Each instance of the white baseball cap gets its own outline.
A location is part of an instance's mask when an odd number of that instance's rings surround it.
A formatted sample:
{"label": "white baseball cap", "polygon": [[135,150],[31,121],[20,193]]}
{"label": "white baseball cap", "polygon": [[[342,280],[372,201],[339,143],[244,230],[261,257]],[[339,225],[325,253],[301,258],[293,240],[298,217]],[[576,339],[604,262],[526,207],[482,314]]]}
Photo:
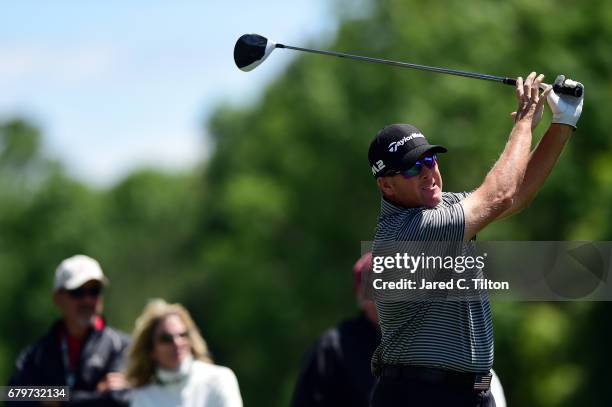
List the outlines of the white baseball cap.
{"label": "white baseball cap", "polygon": [[94,259],[85,255],[76,255],[62,261],[55,271],[54,291],[62,289],[70,290],[75,289],[92,280],[97,280],[104,284],[109,283],[104,275],[99,263]]}

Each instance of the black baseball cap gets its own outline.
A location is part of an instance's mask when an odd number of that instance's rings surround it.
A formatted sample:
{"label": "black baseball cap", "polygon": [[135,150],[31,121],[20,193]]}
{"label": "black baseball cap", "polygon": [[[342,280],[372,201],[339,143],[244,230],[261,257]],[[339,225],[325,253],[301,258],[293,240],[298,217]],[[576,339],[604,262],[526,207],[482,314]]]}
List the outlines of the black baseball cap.
{"label": "black baseball cap", "polygon": [[376,178],[388,175],[395,172],[405,170],[413,166],[421,155],[428,152],[439,153],[443,153],[447,152],[447,148],[437,145],[431,145],[419,129],[409,124],[392,124],[381,129],[371,143],[368,152],[368,157],[372,172]]}

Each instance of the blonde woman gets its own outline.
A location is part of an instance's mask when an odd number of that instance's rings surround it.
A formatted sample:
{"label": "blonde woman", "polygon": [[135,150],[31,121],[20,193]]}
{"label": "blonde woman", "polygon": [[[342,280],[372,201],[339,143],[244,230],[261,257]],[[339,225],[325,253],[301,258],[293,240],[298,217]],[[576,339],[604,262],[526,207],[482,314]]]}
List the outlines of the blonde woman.
{"label": "blonde woman", "polygon": [[127,368],[126,379],[135,388],[131,405],[137,407],[160,406],[242,407],[242,401],[236,377],[229,368],[213,365],[205,343],[187,310],[179,304],[169,304],[162,300],[158,299],[150,302],[136,322]]}

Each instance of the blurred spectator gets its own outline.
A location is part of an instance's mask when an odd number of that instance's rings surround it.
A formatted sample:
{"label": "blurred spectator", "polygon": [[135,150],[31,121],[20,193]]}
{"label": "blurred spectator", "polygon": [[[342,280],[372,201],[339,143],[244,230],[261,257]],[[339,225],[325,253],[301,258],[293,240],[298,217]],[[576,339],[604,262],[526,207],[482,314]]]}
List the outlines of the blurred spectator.
{"label": "blurred spectator", "polygon": [[[107,281],[98,262],[86,255],[76,255],[63,261],[56,270],[54,286],[53,301],[60,310],[63,317],[54,323],[48,333],[32,345],[21,352],[16,363],[16,369],[8,385],[13,386],[70,386],[71,405],[103,406],[127,406],[129,402],[129,394],[122,373],[124,354],[129,344],[129,336],[108,326],[102,316],[103,303],[102,294],[103,288]],[[20,402],[15,405],[24,406],[25,402]],[[34,406],[38,403],[27,403]]]}
{"label": "blurred spectator", "polygon": [[371,268],[371,253],[367,253],[356,262],[353,268],[354,291],[361,311],[356,317],[344,321],[322,334],[307,353],[294,391],[292,407],[319,406],[340,406],[365,407],[369,405],[370,395],[375,380],[370,369],[370,359],[381,338],[374,301],[366,298],[363,283],[365,275]]}
{"label": "blurred spectator", "polygon": [[230,368],[214,365],[210,356],[205,342],[187,310],[179,304],[169,304],[158,298],[148,304],[136,322],[133,344],[130,350],[126,376],[128,381],[136,388],[133,394],[132,406],[138,407],[153,406],[175,406],[242,407],[242,401],[236,377]]}

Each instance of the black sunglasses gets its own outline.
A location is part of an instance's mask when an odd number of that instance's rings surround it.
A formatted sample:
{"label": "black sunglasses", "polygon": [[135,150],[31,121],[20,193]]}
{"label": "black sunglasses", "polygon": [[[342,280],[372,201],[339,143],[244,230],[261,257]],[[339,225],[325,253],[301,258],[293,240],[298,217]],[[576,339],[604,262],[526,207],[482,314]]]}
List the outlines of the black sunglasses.
{"label": "black sunglasses", "polygon": [[189,331],[185,331],[174,335],[168,332],[163,332],[158,335],[156,340],[160,343],[167,344],[173,343],[175,337],[184,338],[188,338],[189,336]]}
{"label": "black sunglasses", "polygon": [[405,170],[401,171],[396,171],[390,175],[394,175],[401,174],[404,178],[408,179],[413,177],[417,175],[421,172],[423,165],[430,169],[434,168],[437,162],[437,154],[426,156],[421,159],[417,160],[413,166]]}
{"label": "black sunglasses", "polygon": [[65,290],[72,298],[76,299],[80,299],[86,296],[96,297],[100,296],[103,290],[103,286],[94,286],[89,288],[81,287],[71,290]]}

